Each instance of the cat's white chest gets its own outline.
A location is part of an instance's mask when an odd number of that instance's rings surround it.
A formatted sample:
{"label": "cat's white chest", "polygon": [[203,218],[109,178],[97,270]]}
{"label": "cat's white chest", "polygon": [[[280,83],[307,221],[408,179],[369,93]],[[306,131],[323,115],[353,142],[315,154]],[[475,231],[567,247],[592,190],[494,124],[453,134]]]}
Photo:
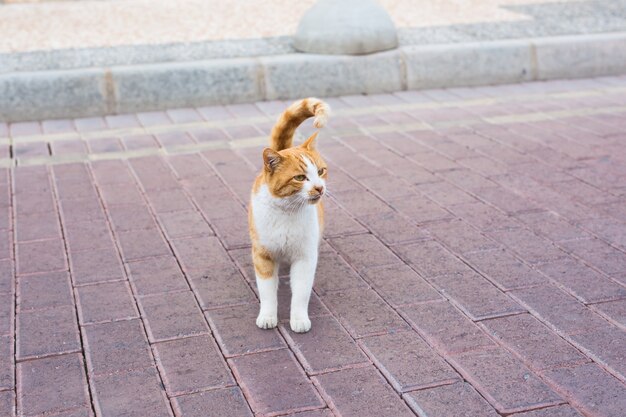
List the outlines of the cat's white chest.
{"label": "cat's white chest", "polygon": [[319,225],[316,205],[306,205],[293,212],[287,211],[278,204],[276,199],[269,192],[264,184],[257,194],[253,196],[251,201],[254,224],[259,243],[274,256],[281,261],[291,262],[310,256],[313,251],[316,255],[319,242]]}

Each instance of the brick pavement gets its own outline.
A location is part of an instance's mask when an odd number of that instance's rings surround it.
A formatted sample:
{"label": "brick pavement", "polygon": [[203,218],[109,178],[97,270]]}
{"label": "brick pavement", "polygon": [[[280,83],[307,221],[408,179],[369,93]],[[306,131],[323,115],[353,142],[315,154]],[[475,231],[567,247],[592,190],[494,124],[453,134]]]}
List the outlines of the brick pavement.
{"label": "brick pavement", "polygon": [[345,416],[623,416],[626,403],[626,77],[346,97],[328,100],[336,111],[319,144],[331,167],[326,233],[311,306],[313,329],[309,334],[295,335],[287,327],[289,293],[284,279],[280,291],[281,326],[271,331],[255,328],[257,301],[249,256],[245,204],[273,118],[287,103],[273,102],[74,120],[0,125],[0,415],[49,416],[246,416],[250,415]]}

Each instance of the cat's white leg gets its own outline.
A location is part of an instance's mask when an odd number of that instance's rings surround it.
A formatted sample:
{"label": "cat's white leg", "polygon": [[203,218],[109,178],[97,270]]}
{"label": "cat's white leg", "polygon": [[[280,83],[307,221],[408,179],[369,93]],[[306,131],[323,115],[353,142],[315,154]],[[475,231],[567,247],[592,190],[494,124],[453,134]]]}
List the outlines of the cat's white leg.
{"label": "cat's white leg", "polygon": [[260,302],[260,309],[259,314],[256,320],[256,324],[259,328],[266,329],[275,328],[278,324],[278,306],[277,295],[279,282],[278,275],[278,265],[275,265],[272,277],[268,278],[260,277],[257,273],[256,280]]}
{"label": "cat's white leg", "polygon": [[311,322],[308,316],[308,306],[314,279],[317,261],[317,255],[310,259],[297,261],[292,264],[290,272],[290,284],[292,293],[290,315],[290,326],[293,331],[299,333],[308,332],[311,327]]}

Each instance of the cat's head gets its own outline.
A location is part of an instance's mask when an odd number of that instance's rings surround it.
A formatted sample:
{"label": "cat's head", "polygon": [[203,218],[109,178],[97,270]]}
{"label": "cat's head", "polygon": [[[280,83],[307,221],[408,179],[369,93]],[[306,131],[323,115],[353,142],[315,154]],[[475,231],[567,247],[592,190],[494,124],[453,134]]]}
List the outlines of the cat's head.
{"label": "cat's head", "polygon": [[299,146],[277,151],[267,148],[263,152],[265,178],[270,192],[274,197],[295,200],[302,203],[317,204],[326,192],[327,166],[315,146],[316,132]]}

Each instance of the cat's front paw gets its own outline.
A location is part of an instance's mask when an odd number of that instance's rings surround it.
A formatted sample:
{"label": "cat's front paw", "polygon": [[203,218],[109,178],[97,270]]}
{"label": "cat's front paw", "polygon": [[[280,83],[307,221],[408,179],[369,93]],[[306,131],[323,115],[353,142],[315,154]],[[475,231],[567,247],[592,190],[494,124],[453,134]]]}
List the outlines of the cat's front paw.
{"label": "cat's front paw", "polygon": [[311,328],[311,322],[309,318],[299,318],[297,319],[294,318],[290,319],[290,326],[292,331],[296,333],[303,333],[308,332]]}
{"label": "cat's front paw", "polygon": [[259,328],[264,329],[271,329],[277,327],[278,323],[278,319],[277,315],[265,315],[259,314],[259,315],[256,320],[256,324]]}

